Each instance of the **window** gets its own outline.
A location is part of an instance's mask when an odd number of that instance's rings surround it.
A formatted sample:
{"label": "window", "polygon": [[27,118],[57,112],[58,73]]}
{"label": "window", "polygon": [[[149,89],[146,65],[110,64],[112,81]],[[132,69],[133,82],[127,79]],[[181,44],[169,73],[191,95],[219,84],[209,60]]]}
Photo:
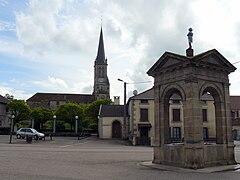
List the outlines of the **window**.
{"label": "window", "polygon": [[176,121],[180,121],[180,109],[172,109],[173,119],[171,120]]}
{"label": "window", "polygon": [[0,126],[2,126],[2,120],[0,120]]}
{"label": "window", "polygon": [[181,128],[179,127],[173,127],[172,136],[173,139],[181,139]]}
{"label": "window", "polygon": [[236,118],[239,118],[239,111],[237,109],[236,114]]}
{"label": "window", "polygon": [[148,120],[148,109],[140,109],[140,121],[145,122],[149,121]]}
{"label": "window", "polygon": [[172,100],[172,103],[175,104],[180,104],[180,100]]}
{"label": "window", "polygon": [[10,112],[9,111],[9,108],[6,108],[6,113]]}
{"label": "window", "polygon": [[203,127],[203,138],[204,140],[208,139],[208,128],[207,127]]}
{"label": "window", "polygon": [[202,113],[203,121],[207,121],[208,119],[207,113],[207,109],[202,109]]}
{"label": "window", "polygon": [[148,100],[146,99],[141,99],[141,103],[146,104],[148,103]]}

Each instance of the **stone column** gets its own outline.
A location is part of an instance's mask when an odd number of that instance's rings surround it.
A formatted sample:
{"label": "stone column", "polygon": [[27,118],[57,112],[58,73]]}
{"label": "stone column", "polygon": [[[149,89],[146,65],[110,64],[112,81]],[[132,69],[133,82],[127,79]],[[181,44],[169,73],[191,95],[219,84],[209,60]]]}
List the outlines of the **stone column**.
{"label": "stone column", "polygon": [[229,83],[225,83],[224,86],[225,104],[226,111],[224,112],[226,113],[225,116],[226,136],[227,150],[227,158],[228,164],[236,164],[234,150],[235,145],[234,144],[232,136],[232,126],[231,109],[231,105],[229,93]]}
{"label": "stone column", "polygon": [[203,143],[203,125],[201,115],[202,112],[200,104],[198,84],[196,80],[189,80],[191,81],[187,81],[185,85],[186,101],[183,108],[184,110],[184,129],[185,151],[185,167],[195,169],[200,168],[204,166],[204,162]]}
{"label": "stone column", "polygon": [[153,143],[154,148],[154,152],[153,163],[161,163],[162,157],[161,147],[162,145],[162,137],[161,132],[162,134],[160,127],[160,94],[160,86],[156,85],[154,87],[154,98],[155,96],[154,103],[154,127],[155,125],[154,130],[155,131],[154,134],[155,134],[154,139],[154,145]]}

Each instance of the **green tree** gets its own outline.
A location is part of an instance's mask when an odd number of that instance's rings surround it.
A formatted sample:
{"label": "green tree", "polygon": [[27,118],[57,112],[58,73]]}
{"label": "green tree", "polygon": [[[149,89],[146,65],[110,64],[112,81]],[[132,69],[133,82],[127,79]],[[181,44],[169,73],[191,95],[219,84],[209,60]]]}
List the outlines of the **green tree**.
{"label": "green tree", "polygon": [[30,108],[27,103],[23,100],[20,100],[14,99],[8,103],[7,106],[10,110],[12,115],[14,115],[13,122],[13,127],[18,123],[21,121],[28,120],[29,116],[31,111]]}
{"label": "green tree", "polygon": [[30,116],[31,114],[31,116],[34,120],[34,125],[35,129],[40,130],[41,130],[43,126],[48,120],[52,119],[53,115],[53,112],[50,110],[46,108],[34,108],[31,112]]}
{"label": "green tree", "polygon": [[101,104],[110,104],[112,103],[111,99],[100,99],[98,100],[97,100],[88,105],[85,109],[85,116],[88,118],[90,122],[89,121],[90,125],[89,128],[93,129],[96,133],[98,130],[98,117],[99,109]]}
{"label": "green tree", "polygon": [[67,103],[69,104],[64,104],[59,106],[56,111],[56,113],[57,119],[62,120],[63,120],[71,125],[71,129],[72,131],[75,123],[75,116],[78,116],[78,122],[81,122],[83,120],[84,116],[84,114],[83,107],[77,104],[73,103]]}

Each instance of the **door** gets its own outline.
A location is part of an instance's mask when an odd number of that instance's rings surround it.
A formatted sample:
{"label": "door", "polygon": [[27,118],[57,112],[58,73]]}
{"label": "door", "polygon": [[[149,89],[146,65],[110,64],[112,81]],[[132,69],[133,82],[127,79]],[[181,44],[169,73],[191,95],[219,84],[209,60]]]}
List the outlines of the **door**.
{"label": "door", "polygon": [[140,145],[150,145],[149,132],[149,128],[145,127],[141,127],[143,128],[140,128]]}
{"label": "door", "polygon": [[121,123],[118,121],[114,121],[112,124],[112,138],[121,138],[122,136]]}

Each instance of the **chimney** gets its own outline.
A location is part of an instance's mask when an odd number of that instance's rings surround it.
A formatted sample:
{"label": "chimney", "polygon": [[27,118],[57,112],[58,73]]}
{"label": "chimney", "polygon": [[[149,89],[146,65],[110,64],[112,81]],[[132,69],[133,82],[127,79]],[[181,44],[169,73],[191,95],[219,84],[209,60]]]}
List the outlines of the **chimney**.
{"label": "chimney", "polygon": [[120,105],[120,96],[114,96],[114,105]]}

